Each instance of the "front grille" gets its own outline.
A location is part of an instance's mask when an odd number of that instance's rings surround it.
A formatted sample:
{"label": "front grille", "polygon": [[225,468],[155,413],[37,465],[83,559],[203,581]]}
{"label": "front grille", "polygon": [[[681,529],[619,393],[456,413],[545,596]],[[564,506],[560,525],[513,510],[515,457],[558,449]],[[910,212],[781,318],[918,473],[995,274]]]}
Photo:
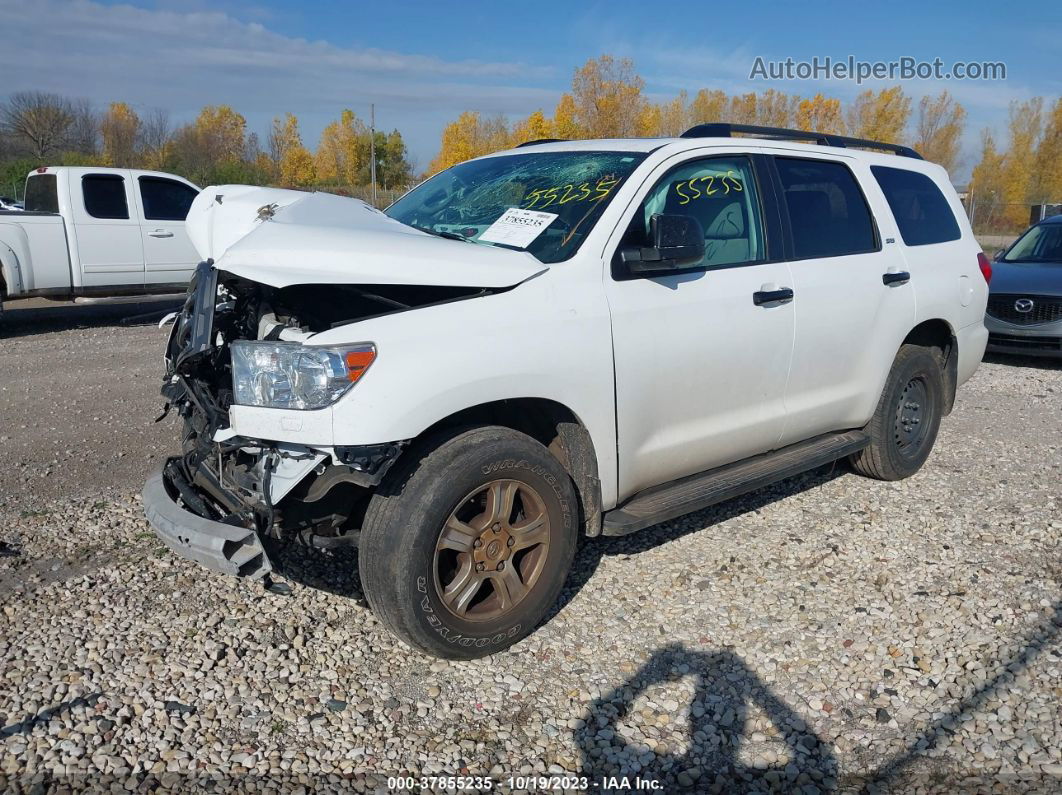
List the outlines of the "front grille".
{"label": "front grille", "polygon": [[[1062,297],[1013,294],[999,294],[988,297],[987,314],[994,318],[1014,325],[1025,326],[1039,325],[1062,321]],[[1032,302],[1031,310],[1022,312],[1016,307],[1016,302]]]}
{"label": "front grille", "polygon": [[1062,351],[1062,337],[1026,337],[1010,335],[997,334],[991,333],[987,344],[991,346],[999,346],[1019,350]]}

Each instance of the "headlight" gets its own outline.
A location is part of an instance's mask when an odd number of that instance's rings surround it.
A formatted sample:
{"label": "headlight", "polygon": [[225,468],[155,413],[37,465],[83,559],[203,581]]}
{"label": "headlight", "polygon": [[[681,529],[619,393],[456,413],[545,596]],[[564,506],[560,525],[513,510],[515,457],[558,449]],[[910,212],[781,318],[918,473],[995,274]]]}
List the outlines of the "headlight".
{"label": "headlight", "polygon": [[342,347],[316,347],[290,342],[264,342],[236,341],[231,346],[232,370],[235,403],[242,405],[304,410],[321,408],[334,402],[361,378],[376,356],[375,346],[371,342]]}

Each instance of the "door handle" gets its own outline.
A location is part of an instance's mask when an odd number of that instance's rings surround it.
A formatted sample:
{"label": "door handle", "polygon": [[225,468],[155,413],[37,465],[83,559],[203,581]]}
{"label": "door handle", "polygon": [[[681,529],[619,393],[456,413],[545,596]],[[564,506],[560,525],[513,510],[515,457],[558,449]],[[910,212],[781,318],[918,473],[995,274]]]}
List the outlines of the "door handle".
{"label": "door handle", "polygon": [[162,229],[157,229],[149,233],[149,237],[150,236],[157,238],[171,238],[174,236],[173,232]]}
{"label": "door handle", "polygon": [[794,299],[794,291],[790,288],[781,288],[773,290],[761,290],[753,293],[753,301],[755,305],[760,306],[770,304],[775,304],[786,303]]}
{"label": "door handle", "polygon": [[910,280],[910,273],[905,271],[891,271],[882,275],[882,281],[884,285],[889,286],[897,285],[898,286],[908,283]]}

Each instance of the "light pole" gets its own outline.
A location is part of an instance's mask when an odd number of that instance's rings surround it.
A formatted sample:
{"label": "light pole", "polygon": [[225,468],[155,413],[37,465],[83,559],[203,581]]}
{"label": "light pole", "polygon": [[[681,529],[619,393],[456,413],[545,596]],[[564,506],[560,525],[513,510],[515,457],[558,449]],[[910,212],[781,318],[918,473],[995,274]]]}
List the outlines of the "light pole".
{"label": "light pole", "polygon": [[375,137],[375,126],[374,103],[370,105],[370,167],[371,189],[372,202],[375,207],[377,203],[376,174]]}

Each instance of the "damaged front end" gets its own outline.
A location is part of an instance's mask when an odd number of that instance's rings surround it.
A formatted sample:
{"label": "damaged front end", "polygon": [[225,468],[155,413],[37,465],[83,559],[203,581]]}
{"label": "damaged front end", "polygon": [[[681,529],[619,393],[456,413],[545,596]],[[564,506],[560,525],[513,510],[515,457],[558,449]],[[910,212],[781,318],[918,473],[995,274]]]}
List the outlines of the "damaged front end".
{"label": "damaged front end", "polygon": [[241,342],[300,344],[319,332],[375,316],[482,294],[477,288],[305,284],[277,288],[218,270],[208,261],[198,265],[182,310],[178,313],[167,343],[164,417],[172,410],[182,418],[181,455],[169,458],[144,488],[145,509],[160,536],[175,551],[225,573],[257,577],[272,569],[260,538],[270,538],[326,548],[355,543],[368,497],[404,447],[405,441],[355,447],[314,446],[240,436],[230,425],[230,409],[234,402],[233,345]]}

